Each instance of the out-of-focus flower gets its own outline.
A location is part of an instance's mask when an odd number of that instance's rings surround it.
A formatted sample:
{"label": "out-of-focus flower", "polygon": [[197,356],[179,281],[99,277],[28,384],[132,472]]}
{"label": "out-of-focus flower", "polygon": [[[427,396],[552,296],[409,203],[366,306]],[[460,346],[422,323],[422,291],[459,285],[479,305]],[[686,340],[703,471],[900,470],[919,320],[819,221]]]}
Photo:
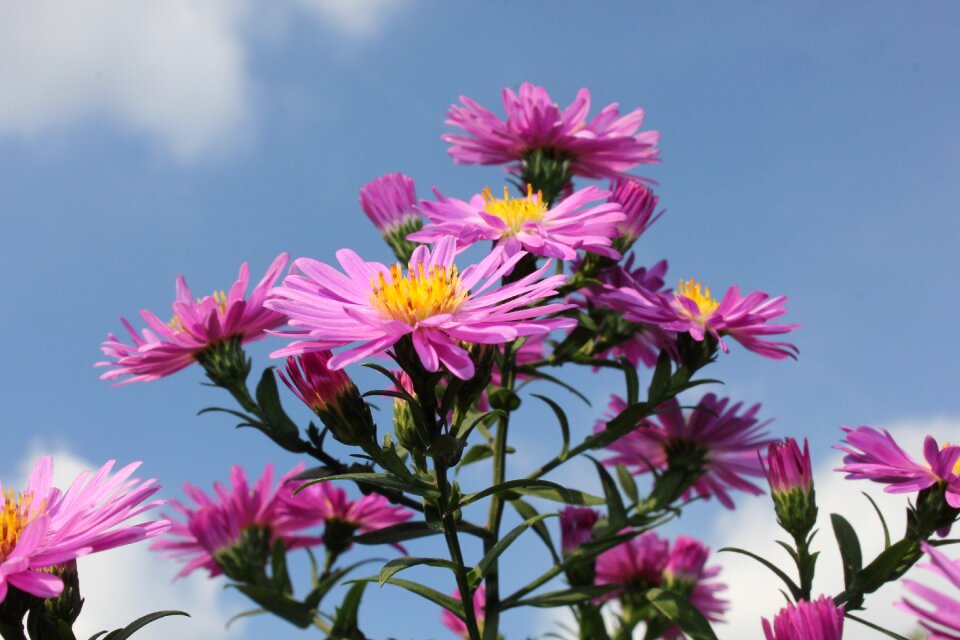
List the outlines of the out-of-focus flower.
{"label": "out-of-focus flower", "polygon": [[[960,596],[960,591],[956,591],[952,596],[909,579],[905,579],[900,582],[913,596],[927,602],[922,605],[910,599],[905,599],[895,605],[919,618],[920,624],[930,632],[929,640],[956,640],[960,635]],[[948,580],[956,590],[960,590],[960,563],[950,559],[932,545],[921,541],[921,547],[930,559],[930,563],[921,566]]]}
{"label": "out-of-focus flower", "polygon": [[[444,625],[459,636],[466,638],[468,635],[467,627],[464,621],[449,611],[444,609],[441,615],[441,620]],[[486,589],[485,584],[481,584],[474,592],[472,600],[473,608],[480,628],[482,631],[485,615],[485,606],[486,600],[485,595]],[[458,589],[451,595],[458,600],[462,598]]]}
{"label": "out-of-focus flower", "polygon": [[591,540],[593,527],[599,519],[600,514],[596,510],[584,507],[569,506],[560,511],[561,543],[561,549],[564,554],[572,553],[578,548]]}
{"label": "out-of-focus flower", "polygon": [[[706,567],[710,549],[697,540],[687,536],[678,536],[671,547],[664,571],[664,583],[667,587],[688,597],[690,603],[695,607],[711,622],[721,622],[729,601],[719,598],[718,594],[726,589],[726,584],[714,580],[720,573],[720,566]],[[666,638],[679,638],[684,636],[679,628],[672,624],[662,635]]]}
{"label": "out-of-focus flower", "polygon": [[805,438],[802,452],[794,438],[787,438],[786,440],[771,443],[768,447],[764,470],[770,486],[776,512],[781,525],[789,532],[798,537],[805,537],[816,523],[817,511],[808,443]]}
{"label": "out-of-focus flower", "polygon": [[63,579],[51,567],[67,564],[81,556],[136,542],[162,533],[170,528],[170,522],[165,520],[120,526],[123,522],[159,505],[162,501],[145,502],[160,488],[153,479],[142,481],[131,477],[141,463],[133,463],[112,474],[115,461],[109,461],[94,474],[82,472],[65,492],[52,486],[53,459],[44,455],[35,465],[24,491],[17,494],[12,488],[0,489],[0,602],[5,599],[11,586],[40,598],[50,598],[60,595],[64,588]]}
{"label": "out-of-focus flower", "polygon": [[663,211],[654,214],[659,200],[652,190],[646,185],[636,179],[620,179],[611,182],[609,202],[618,203],[627,217],[617,225],[619,236],[614,242],[614,248],[623,255],[646,230],[663,215]]}
{"label": "out-of-focus flower", "polygon": [[[683,496],[688,498],[692,494],[705,498],[715,496],[727,509],[735,507],[728,491],[739,490],[754,495],[763,494],[762,490],[746,478],[763,474],[757,451],[769,442],[763,429],[769,422],[760,423],[757,417],[761,405],[755,405],[741,413],[742,403],[731,404],[729,399],[719,399],[712,393],[704,396],[693,410],[685,415],[676,399],[671,399],[660,406],[656,418],[644,421],[638,428],[607,446],[617,454],[606,460],[606,464],[623,464],[636,475],[669,467],[672,461],[682,458],[699,463],[700,474]],[[626,409],[625,401],[612,395],[609,412],[611,418]],[[606,421],[600,421],[595,428],[599,431],[606,428]]]}
{"label": "out-of-focus flower", "polygon": [[303,470],[301,463],[279,479],[278,487],[273,487],[274,467],[269,463],[252,488],[243,469],[235,464],[230,471],[231,487],[214,483],[214,498],[191,484],[184,484],[184,492],[196,505],[189,506],[172,499],[169,504],[183,517],[182,521],[175,520],[169,534],[151,545],[152,549],[161,551],[165,557],[175,558],[185,563],[178,575],[182,577],[199,568],[206,568],[212,577],[225,573],[231,578],[241,580],[262,569],[275,541],[281,539],[288,550],[320,543],[319,538],[299,535],[300,530],[322,523],[322,517],[308,518],[291,515],[286,508],[287,501],[283,491],[291,478]]}
{"label": "out-of-focus flower", "polygon": [[611,307],[624,313],[625,319],[656,325],[666,331],[689,334],[695,341],[703,341],[707,334],[715,338],[724,352],[729,351],[723,336],[729,336],[749,350],[771,359],[782,359],[796,356],[797,348],[789,343],[770,340],[764,336],[784,334],[798,328],[798,324],[771,324],[770,321],[786,313],[785,296],[771,298],[764,292],[754,292],[742,297],[736,285],[730,287],[719,302],[714,299],[709,288],[705,288],[694,279],[681,281],[677,290],[671,293],[654,294],[643,288],[631,286],[620,287],[603,295],[603,302]]}
{"label": "out-of-focus flower", "polygon": [[629,592],[640,591],[661,585],[663,580],[663,572],[668,559],[669,541],[661,538],[653,531],[647,531],[597,556],[595,583],[599,585],[613,585],[621,587],[605,595],[602,599],[610,599]]}
{"label": "out-of-focus flower", "polygon": [[249,279],[248,263],[241,265],[238,278],[228,293],[219,292],[195,300],[182,275],[177,278],[176,299],[172,304],[173,317],[166,323],[150,311],[142,310],[141,317],[147,325],[140,335],[126,319],[121,317],[121,322],[130,335],[133,344],[122,343],[113,333],[102,344],[102,351],[109,359],[95,364],[112,368],[101,375],[101,379],[114,380],[128,376],[118,384],[140,381],[151,381],[171,374],[209,356],[218,347],[231,342],[241,344],[264,337],[266,331],[282,325],[285,321],[284,315],[263,307],[269,289],[280,276],[288,261],[288,254],[281,254],[272,263],[249,297],[245,297]]}
{"label": "out-of-focus flower", "polygon": [[844,608],[835,606],[830,596],[822,596],[815,601],[801,601],[795,604],[790,604],[780,610],[774,618],[772,624],[766,619],[762,619],[762,626],[766,640],[841,640],[843,632]]}
{"label": "out-of-focus flower", "polygon": [[429,222],[422,230],[409,235],[408,239],[420,242],[434,242],[447,235],[458,238],[458,250],[482,240],[494,240],[509,257],[522,250],[537,255],[566,260],[576,259],[578,249],[612,258],[619,258],[620,254],[612,248],[612,239],[620,234],[617,225],[627,219],[618,203],[609,201],[588,206],[592,202],[605,199],[611,194],[592,185],[574,192],[553,207],[549,207],[540,193],[534,193],[530,186],[525,197],[511,198],[505,186],[503,199],[495,198],[489,189],[467,201],[445,197],[436,191],[437,202],[423,201],[421,207]]}
{"label": "out-of-focus flower", "polygon": [[442,139],[450,144],[449,153],[457,164],[489,164],[520,163],[533,151],[544,151],[570,160],[572,173],[590,178],[617,177],[639,164],[658,161],[657,142],[660,134],[655,131],[637,132],[643,121],[643,109],[638,109],[621,117],[616,103],[610,104],[590,120],[586,120],[592,98],[588,89],[581,89],[570,106],[562,110],[552,100],[544,88],[525,82],[516,93],[508,87],[502,91],[502,98],[506,119],[502,119],[469,98],[460,96],[462,106],[454,105],[449,109],[447,124],[463,130],[464,134],[445,134]]}
{"label": "out-of-focus flower", "polygon": [[400,260],[407,260],[417,244],[406,240],[407,235],[420,229],[423,225],[423,220],[417,208],[417,201],[414,180],[401,173],[390,173],[369,182],[360,190],[360,203],[362,208]]}
{"label": "out-of-focus flower", "polygon": [[408,335],[424,369],[437,372],[441,365],[460,379],[470,379],[476,373],[470,355],[459,343],[501,344],[525,335],[537,335],[573,325],[573,319],[543,317],[570,307],[557,302],[527,308],[528,304],[554,295],[566,277],[559,275],[545,277],[549,264],[514,282],[488,291],[526,254],[518,253],[505,261],[501,251],[495,251],[460,274],[453,262],[456,240],[446,235],[437,242],[433,250],[421,245],[414,252],[405,275],[400,264],[389,267],[362,260],[348,248],[336,253],[345,275],[323,263],[301,257],[295,263],[296,273],[287,276],[282,285],[273,290],[267,306],[288,316],[295,331],[280,334],[300,339],[270,355],[278,357],[339,347],[354,343],[361,343],[333,356],[327,365],[333,370],[385,351]]}
{"label": "out-of-focus flower", "polygon": [[960,479],[955,473],[960,459],[960,447],[951,445],[940,448],[933,437],[927,436],[924,442],[925,465],[915,461],[898,445],[886,429],[878,431],[868,426],[861,426],[855,429],[844,426],[846,446],[834,446],[847,454],[843,459],[844,465],[835,470],[847,474],[847,479],[866,479],[888,485],[883,490],[889,493],[909,493],[921,491],[941,482],[946,485],[945,501],[953,508],[960,508]]}

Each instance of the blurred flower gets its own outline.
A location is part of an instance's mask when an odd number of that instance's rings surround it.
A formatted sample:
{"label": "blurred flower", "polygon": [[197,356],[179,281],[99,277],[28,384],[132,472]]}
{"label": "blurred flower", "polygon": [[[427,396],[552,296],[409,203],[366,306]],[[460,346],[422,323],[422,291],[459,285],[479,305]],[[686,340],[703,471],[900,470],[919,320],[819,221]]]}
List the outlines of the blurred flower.
{"label": "blurred flower", "polygon": [[[906,598],[895,605],[920,618],[920,624],[930,632],[929,640],[956,640],[960,635],[960,598],[953,597],[909,579],[905,579],[900,582],[914,596],[926,601],[926,608]],[[920,542],[922,548],[932,562],[921,566],[948,580],[955,589],[960,589],[960,563],[950,559],[932,545],[925,542]]]}
{"label": "blurred flower", "polygon": [[301,463],[279,479],[277,488],[273,487],[274,467],[269,463],[260,477],[251,488],[244,470],[239,466],[233,466],[230,473],[231,487],[226,487],[218,483],[214,484],[215,497],[211,497],[195,486],[184,484],[184,492],[196,505],[188,506],[174,499],[169,503],[183,518],[183,522],[175,520],[169,534],[151,545],[152,549],[163,552],[164,557],[174,558],[186,564],[177,576],[183,577],[199,568],[207,569],[211,577],[225,573],[233,579],[242,579],[238,574],[249,575],[252,570],[262,569],[263,565],[250,567],[248,563],[265,562],[276,539],[282,539],[287,550],[317,544],[318,538],[297,535],[299,531],[322,522],[321,516],[311,519],[291,516],[285,509],[287,502],[281,490],[291,478],[303,470]]}
{"label": "blurred flower", "polygon": [[622,254],[626,252],[640,236],[644,234],[648,228],[662,216],[663,211],[654,214],[659,199],[648,186],[637,180],[628,178],[611,181],[609,202],[618,203],[627,217],[617,225],[619,236],[614,243],[615,249]]}
{"label": "blurred flower", "polygon": [[[756,452],[769,442],[763,430],[768,422],[760,423],[756,417],[761,405],[757,404],[740,414],[742,403],[731,404],[729,399],[719,399],[711,393],[704,396],[690,413],[684,415],[677,400],[673,398],[659,406],[657,417],[644,421],[638,428],[607,446],[618,454],[606,460],[605,465],[623,464],[636,475],[669,467],[672,461],[682,458],[699,463],[700,474],[683,496],[687,498],[692,494],[705,498],[715,496],[727,509],[735,507],[728,490],[736,489],[756,496],[764,492],[745,477],[764,475]],[[626,409],[625,401],[612,395],[609,411],[610,419]],[[600,421],[595,428],[599,431],[606,428],[606,421]]]}
{"label": "blurred flower", "polygon": [[417,201],[414,180],[401,173],[390,173],[369,182],[360,190],[360,203],[363,210],[400,259],[407,260],[417,244],[406,240],[407,235],[423,227],[423,220],[417,209]]}
{"label": "blurred flower", "polygon": [[63,579],[51,567],[68,564],[78,557],[139,541],[162,533],[170,527],[170,522],[161,520],[118,527],[123,522],[159,505],[162,501],[144,502],[160,488],[153,479],[142,481],[130,477],[141,464],[137,461],[110,475],[115,461],[108,461],[93,475],[85,471],[79,475],[65,492],[52,487],[53,461],[48,455],[38,460],[29,478],[26,490],[18,494],[11,488],[0,490],[3,505],[0,511],[0,601],[4,601],[10,586],[43,599],[60,595],[64,588]]}
{"label": "blurred flower", "polygon": [[[706,619],[712,622],[721,622],[729,601],[719,598],[717,594],[726,589],[726,584],[714,580],[720,573],[720,566],[706,567],[710,551],[708,547],[688,536],[678,536],[671,547],[664,571],[664,584],[670,589],[685,595],[693,606],[697,608]],[[663,634],[663,638],[678,638],[684,636],[679,628],[672,624]]]}
{"label": "blurred flower", "polygon": [[213,348],[233,340],[244,343],[264,337],[266,331],[285,323],[284,315],[265,308],[263,304],[269,289],[278,279],[288,260],[287,254],[281,254],[275,259],[249,297],[245,298],[249,277],[248,263],[241,265],[238,278],[227,294],[220,292],[195,300],[182,275],[178,277],[176,299],[172,304],[173,316],[167,323],[148,310],[141,310],[141,316],[147,325],[140,335],[124,317],[120,318],[131,337],[133,345],[124,344],[112,333],[102,344],[102,350],[109,360],[98,362],[95,366],[114,367],[101,375],[101,379],[113,380],[126,376],[119,384],[141,381],[151,381],[174,373],[201,359]]}
{"label": "blurred flower", "polygon": [[764,471],[768,480],[777,515],[781,526],[796,537],[805,537],[816,524],[817,511],[808,443],[805,438],[802,452],[794,438],[771,443],[768,447]]}
{"label": "blurred flower", "polygon": [[511,198],[505,186],[503,199],[495,198],[489,189],[475,196],[468,202],[453,198],[447,198],[436,192],[437,202],[423,201],[420,206],[430,222],[422,230],[409,235],[409,239],[421,242],[434,242],[447,235],[456,236],[459,250],[481,240],[492,240],[503,247],[508,257],[522,250],[538,255],[565,260],[574,260],[578,249],[617,259],[621,255],[611,248],[613,238],[619,235],[617,224],[625,220],[625,215],[616,201],[587,206],[590,202],[604,199],[611,194],[592,186],[576,191],[551,208],[544,200],[541,193],[535,193],[529,185],[526,197]]}
{"label": "blurred flower", "polygon": [[591,540],[593,527],[599,519],[600,515],[596,510],[584,507],[569,506],[560,511],[561,543],[561,549],[565,555],[573,552],[582,545]]}
{"label": "blurred flower", "polygon": [[502,119],[469,98],[461,95],[462,106],[453,105],[448,112],[447,124],[463,130],[465,134],[445,134],[442,139],[452,145],[448,151],[457,164],[498,164],[520,162],[532,151],[544,150],[570,159],[573,173],[590,178],[617,177],[639,164],[657,162],[659,133],[654,131],[637,132],[643,121],[643,109],[638,109],[621,117],[616,103],[610,104],[591,120],[585,120],[590,108],[591,95],[587,89],[581,89],[572,104],[562,111],[543,88],[529,83],[523,83],[517,93],[506,87],[501,96],[507,120]]}
{"label": "blurred flower", "polygon": [[663,571],[668,560],[669,542],[660,538],[654,531],[647,531],[597,556],[595,583],[599,585],[615,585],[621,588],[604,595],[602,599],[610,599],[626,593],[637,592],[662,585]]}
{"label": "blurred flower", "polygon": [[822,596],[814,601],[801,601],[795,604],[789,604],[778,612],[771,625],[768,620],[762,618],[762,625],[766,640],[842,640],[844,611],[842,606],[836,607],[829,596]]}
{"label": "blurred flower", "polygon": [[421,245],[413,253],[405,276],[399,263],[389,268],[379,263],[362,261],[353,251],[344,248],[336,255],[346,275],[323,263],[301,257],[295,263],[297,272],[288,276],[280,287],[274,289],[267,306],[290,317],[290,324],[298,329],[280,335],[301,339],[270,355],[277,357],[344,346],[356,342],[361,343],[333,356],[327,366],[337,369],[390,348],[408,334],[419,360],[427,371],[437,371],[441,364],[456,377],[466,380],[474,376],[474,363],[460,343],[500,344],[524,335],[535,335],[570,326],[574,321],[566,318],[536,319],[566,309],[568,305],[553,302],[528,309],[526,305],[552,296],[565,279],[562,275],[543,277],[550,268],[549,264],[521,279],[485,293],[526,254],[519,253],[505,260],[501,252],[496,250],[460,274],[453,262],[456,239],[446,236],[438,241],[433,250]]}
{"label": "blurred flower", "polygon": [[[468,631],[465,622],[449,611],[444,609],[441,614],[441,620],[444,625],[458,635],[465,638],[468,637]],[[472,600],[473,608],[480,628],[482,631],[485,614],[485,595],[486,589],[485,584],[481,584],[474,592]],[[458,600],[462,600],[459,590],[455,590],[452,595]]]}

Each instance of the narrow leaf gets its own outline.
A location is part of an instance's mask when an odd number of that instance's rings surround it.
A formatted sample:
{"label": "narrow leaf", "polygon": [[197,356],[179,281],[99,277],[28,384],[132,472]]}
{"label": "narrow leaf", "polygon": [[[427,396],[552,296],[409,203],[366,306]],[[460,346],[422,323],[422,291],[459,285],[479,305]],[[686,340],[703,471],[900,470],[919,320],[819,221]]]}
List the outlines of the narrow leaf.
{"label": "narrow leaf", "polygon": [[844,581],[845,588],[849,588],[854,578],[862,569],[862,553],[858,538],[855,531],[848,521],[839,514],[831,514],[831,520],[835,536],[840,552],[843,565]]}
{"label": "narrow leaf", "polygon": [[617,588],[617,585],[588,585],[545,593],[539,596],[510,603],[510,608],[521,606],[530,606],[542,608],[549,608],[575,605],[590,601],[604,595]]}
{"label": "narrow leaf", "polygon": [[794,599],[797,600],[801,597],[801,591],[798,585],[784,572],[771,562],[758,555],[743,549],[731,547],[725,547],[720,549],[721,552],[724,551],[732,552],[747,556],[761,563],[781,579],[790,591]]}
{"label": "narrow leaf", "polygon": [[[532,526],[533,530],[544,543],[550,553],[554,563],[560,563],[561,559],[556,550],[549,531],[542,521],[537,521]],[[508,501],[524,520],[532,518],[538,514],[537,510],[527,502],[519,498]]]}
{"label": "narrow leaf", "polygon": [[[463,605],[461,601],[421,584],[397,578],[390,578],[385,583],[402,588],[424,598],[453,613],[462,619],[464,615]],[[378,582],[378,578],[367,578],[356,580],[348,581],[348,583],[366,582]]]}
{"label": "narrow leaf", "polygon": [[183,616],[190,617],[188,613],[177,610],[164,610],[151,613],[141,617],[132,622],[122,629],[115,630],[104,637],[104,640],[125,640],[130,637],[137,631],[151,623],[159,619],[170,616]]}
{"label": "narrow leaf", "polygon": [[422,565],[447,568],[454,572],[458,569],[457,565],[447,560],[436,558],[404,557],[399,557],[391,560],[384,565],[379,574],[378,579],[379,586],[382,587],[392,576],[401,571],[413,566]]}
{"label": "narrow leaf", "polygon": [[487,574],[495,561],[518,537],[532,525],[550,517],[557,517],[558,514],[541,514],[529,518],[513,529],[501,538],[483,557],[480,561],[469,573],[471,588],[476,588]]}
{"label": "narrow leaf", "polygon": [[881,523],[884,534],[884,549],[889,548],[891,541],[888,527],[884,517],[878,506],[872,497],[867,492],[861,492],[871,504],[877,515]]}
{"label": "narrow leaf", "polygon": [[565,460],[569,452],[570,434],[570,429],[568,420],[566,415],[562,408],[554,401],[548,397],[537,394],[531,394],[532,396],[541,400],[549,406],[556,416],[560,427],[563,440],[561,451],[557,458],[561,460]]}
{"label": "narrow leaf", "polygon": [[664,616],[676,624],[693,640],[718,640],[707,619],[685,598],[673,592],[659,589],[652,589],[647,592],[647,598],[654,607]]}

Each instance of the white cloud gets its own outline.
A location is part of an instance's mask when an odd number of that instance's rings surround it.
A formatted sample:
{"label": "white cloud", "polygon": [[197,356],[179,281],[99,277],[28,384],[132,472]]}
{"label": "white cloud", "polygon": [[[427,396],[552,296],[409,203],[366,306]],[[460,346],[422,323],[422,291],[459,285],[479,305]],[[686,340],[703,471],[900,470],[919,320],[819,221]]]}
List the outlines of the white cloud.
{"label": "white cloud", "polygon": [[362,37],[370,37],[379,33],[385,26],[392,13],[407,4],[407,0],[297,0],[300,6],[314,14],[323,22],[349,36]]}
{"label": "white cloud", "polygon": [[[225,623],[239,611],[226,604],[221,584],[198,573],[174,583],[172,579],[179,567],[173,562],[161,560],[156,553],[149,551],[147,543],[141,542],[78,559],[81,593],[86,600],[74,630],[78,638],[86,638],[99,631],[122,627],[141,616],[154,611],[170,609],[186,611],[191,617],[171,617],[154,622],[136,634],[137,640],[203,640],[224,636]],[[19,464],[21,479],[16,486],[25,486],[26,480],[36,461],[43,454],[53,455],[55,469],[54,486],[67,488],[80,471],[99,468],[100,464],[92,464],[74,455],[63,446],[50,447],[34,442],[28,456]],[[243,621],[231,626],[231,636],[241,637]]]}

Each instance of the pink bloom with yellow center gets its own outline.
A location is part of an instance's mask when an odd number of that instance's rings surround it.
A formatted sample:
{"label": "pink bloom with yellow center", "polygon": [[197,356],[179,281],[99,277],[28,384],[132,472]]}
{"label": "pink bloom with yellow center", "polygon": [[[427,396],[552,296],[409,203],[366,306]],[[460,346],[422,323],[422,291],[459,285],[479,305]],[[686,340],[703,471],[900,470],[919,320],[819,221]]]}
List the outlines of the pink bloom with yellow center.
{"label": "pink bloom with yellow center", "polygon": [[618,177],[639,164],[657,162],[659,133],[655,131],[638,131],[643,122],[644,113],[641,108],[621,117],[616,103],[608,105],[590,120],[586,120],[591,104],[591,94],[586,88],[580,89],[574,101],[565,110],[556,105],[544,88],[524,82],[517,93],[506,87],[501,94],[506,120],[502,119],[468,97],[460,96],[462,106],[454,105],[449,110],[447,124],[463,130],[464,134],[445,134],[442,139],[452,145],[448,151],[456,164],[479,164],[488,165],[521,162],[531,151],[542,150],[570,159],[572,172],[587,178]]}
{"label": "pink bloom with yellow center", "polygon": [[167,323],[148,310],[141,310],[141,316],[147,325],[140,335],[124,317],[120,319],[132,339],[132,344],[126,344],[111,333],[101,347],[108,360],[97,362],[96,366],[114,367],[101,375],[101,379],[113,380],[128,376],[118,384],[155,380],[176,372],[197,361],[197,357],[213,345],[237,338],[243,343],[263,338],[266,331],[282,325],[286,320],[283,315],[264,307],[263,303],[271,286],[276,282],[288,261],[288,254],[281,254],[272,263],[249,297],[245,297],[249,279],[249,268],[246,262],[240,267],[239,276],[227,294],[220,292],[199,299],[195,299],[182,275],[177,278],[176,299],[172,304],[173,316]]}
{"label": "pink bloom with yellow center", "polygon": [[26,490],[18,494],[12,489],[0,489],[0,601],[4,600],[11,586],[41,598],[53,598],[64,590],[61,578],[44,569],[69,562],[81,556],[136,542],[162,533],[170,527],[170,522],[162,520],[118,527],[123,522],[159,505],[162,501],[144,502],[160,488],[152,479],[143,482],[131,476],[141,463],[131,464],[110,475],[115,462],[107,462],[94,474],[82,472],[65,492],[52,486],[53,462],[48,455],[38,461],[29,478]]}
{"label": "pink bloom with yellow center", "polygon": [[843,633],[844,609],[835,605],[830,597],[822,596],[814,601],[803,601],[788,605],[779,611],[771,623],[765,619],[761,619],[765,640],[841,640]]}
{"label": "pink bloom with yellow center", "polygon": [[925,542],[920,542],[922,548],[932,562],[922,566],[950,582],[955,590],[953,594],[947,594],[909,579],[904,579],[901,583],[913,597],[926,601],[923,605],[907,598],[895,605],[919,618],[920,624],[931,633],[928,640],[957,640],[960,636],[960,563],[949,558],[935,547]]}
{"label": "pink bloom with yellow center", "polygon": [[522,250],[538,255],[565,260],[575,260],[578,249],[612,258],[619,258],[620,254],[612,248],[613,239],[621,234],[617,226],[627,218],[617,202],[588,203],[605,199],[611,194],[592,185],[574,192],[551,208],[544,202],[541,193],[535,193],[530,186],[525,197],[511,198],[505,186],[503,199],[495,198],[489,189],[467,201],[445,197],[436,192],[437,202],[423,201],[420,208],[430,221],[422,230],[407,236],[410,241],[433,242],[447,235],[456,236],[459,250],[481,240],[494,240],[510,256]]}
{"label": "pink bloom with yellow center", "polygon": [[[734,505],[729,490],[737,490],[758,496],[764,492],[746,478],[763,477],[763,472],[757,451],[769,443],[764,430],[768,422],[759,422],[757,415],[761,406],[757,404],[742,412],[742,403],[731,404],[729,399],[719,399],[711,393],[704,396],[690,413],[684,414],[677,400],[671,399],[660,406],[656,417],[643,422],[638,428],[607,446],[617,454],[604,462],[610,465],[623,464],[635,474],[642,474],[657,469],[666,469],[672,456],[682,456],[699,462],[702,473],[683,497],[694,495],[704,498],[714,496],[726,507],[732,509]],[[625,401],[616,396],[612,396],[609,413],[611,418],[626,409]],[[606,421],[600,421],[595,429],[606,429]]]}
{"label": "pink bloom with yellow center", "polygon": [[[456,634],[464,638],[468,637],[468,630],[464,621],[460,618],[448,610],[444,609],[441,614],[441,622],[448,628]],[[482,629],[485,616],[485,593],[486,589],[485,584],[481,584],[474,592],[472,600],[473,608],[478,622],[478,626]],[[461,593],[457,590],[451,595],[458,600],[462,599]]]}
{"label": "pink bloom with yellow center", "polygon": [[510,284],[495,287],[525,254],[519,253],[505,259],[501,251],[496,250],[461,274],[453,263],[456,239],[445,235],[432,250],[422,245],[413,252],[406,274],[399,263],[391,267],[363,260],[348,248],[336,253],[344,274],[326,264],[306,258],[297,259],[294,272],[273,290],[266,306],[289,317],[294,331],[279,334],[301,339],[272,354],[273,358],[358,344],[333,356],[328,363],[333,370],[387,350],[408,334],[425,369],[437,372],[441,365],[460,379],[470,379],[474,374],[474,363],[460,343],[499,344],[572,326],[573,319],[544,317],[569,308],[569,304],[551,303],[529,308],[528,304],[553,296],[566,277],[562,275],[544,277],[551,268],[549,264]]}

